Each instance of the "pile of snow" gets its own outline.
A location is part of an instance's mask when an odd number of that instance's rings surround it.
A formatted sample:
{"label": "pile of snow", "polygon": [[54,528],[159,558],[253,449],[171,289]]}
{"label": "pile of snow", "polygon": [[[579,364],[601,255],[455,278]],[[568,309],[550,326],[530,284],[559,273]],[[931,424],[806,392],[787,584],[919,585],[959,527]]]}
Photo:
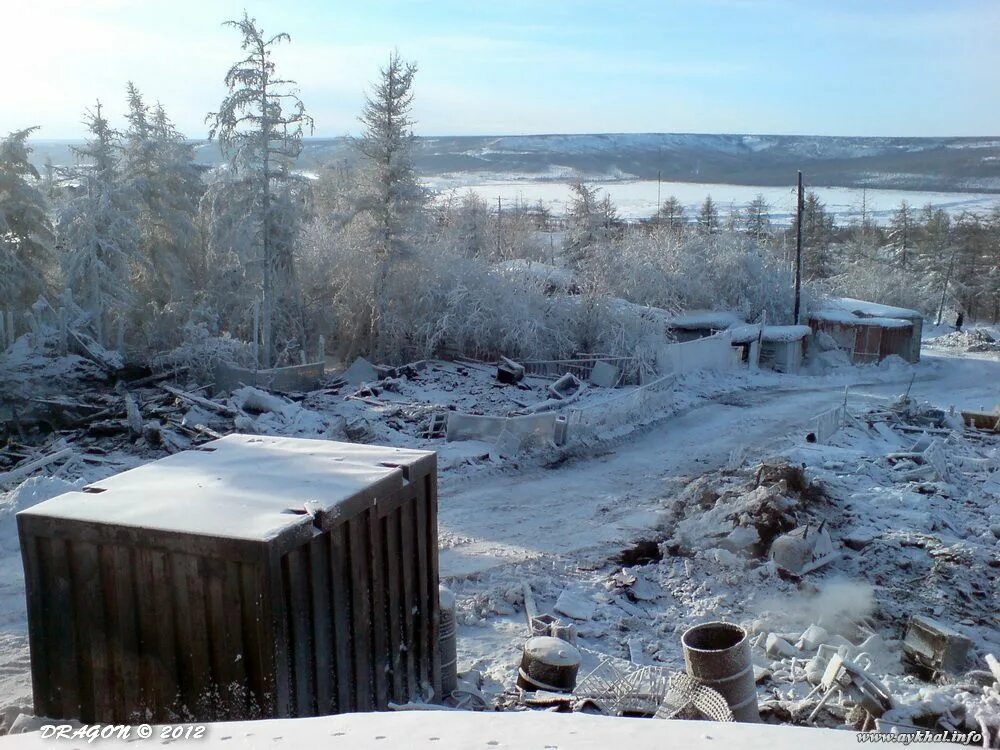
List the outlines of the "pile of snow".
{"label": "pile of snow", "polygon": [[994,336],[984,329],[972,329],[963,331],[956,331],[925,340],[927,346],[941,347],[966,352],[1000,352],[1000,342]]}

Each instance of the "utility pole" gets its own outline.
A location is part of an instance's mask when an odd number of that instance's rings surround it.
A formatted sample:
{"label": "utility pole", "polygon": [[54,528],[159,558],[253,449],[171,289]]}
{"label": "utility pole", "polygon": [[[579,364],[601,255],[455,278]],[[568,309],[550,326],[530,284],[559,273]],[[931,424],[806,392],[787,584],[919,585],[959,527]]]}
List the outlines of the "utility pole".
{"label": "utility pole", "polygon": [[498,195],[497,202],[498,209],[497,218],[497,258],[499,261],[502,257],[501,248],[501,196]]}
{"label": "utility pole", "polygon": [[795,325],[799,325],[801,282],[802,242],[802,225],[804,204],[802,172],[798,170],[797,177],[797,199],[796,222],[796,248],[795,271],[794,306],[793,316]]}
{"label": "utility pole", "polygon": [[661,207],[662,206],[661,199],[661,174],[662,170],[658,168],[657,179],[657,207],[655,215],[658,219],[660,217]]}

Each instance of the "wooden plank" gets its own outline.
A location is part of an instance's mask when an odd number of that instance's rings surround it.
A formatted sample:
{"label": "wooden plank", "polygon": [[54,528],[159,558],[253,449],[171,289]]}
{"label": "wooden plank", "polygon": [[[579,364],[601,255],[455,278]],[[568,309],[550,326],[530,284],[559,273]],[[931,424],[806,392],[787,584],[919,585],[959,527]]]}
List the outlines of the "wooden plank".
{"label": "wooden plank", "polygon": [[291,642],[288,609],[288,602],[286,598],[282,558],[277,550],[272,549],[268,567],[268,586],[264,591],[264,606],[269,616],[268,621],[271,627],[271,632],[273,655],[273,689],[276,717],[293,717],[292,657]]}
{"label": "wooden plank", "polygon": [[346,523],[328,532],[330,551],[330,563],[334,645],[333,649],[336,680],[336,700],[337,710],[342,713],[357,710],[355,697],[352,659],[353,647],[352,604],[350,560],[347,538],[349,524]]}
{"label": "wooden plank", "polygon": [[202,575],[205,594],[206,642],[209,654],[210,679],[209,683],[219,698],[217,714],[215,705],[210,713],[212,720],[220,720],[231,718],[232,705],[229,700],[231,689],[234,679],[233,666],[235,662],[227,629],[225,586],[226,570],[225,560],[201,559],[199,565]]}
{"label": "wooden plank", "polygon": [[49,646],[50,636],[47,629],[48,613],[44,596],[45,586],[45,571],[40,563],[38,547],[41,538],[26,534],[19,517],[20,546],[25,577],[26,600],[28,619],[31,672],[34,709],[38,714],[58,718],[53,698],[50,694],[50,669]]}
{"label": "wooden plank", "polygon": [[373,509],[366,512],[369,540],[369,571],[371,578],[371,608],[372,650],[370,656],[372,663],[374,680],[373,684],[375,707],[379,710],[387,710],[389,701],[389,674],[392,668],[392,661],[387,620],[388,614],[386,574],[386,567],[384,556],[386,541],[383,534],[382,522],[377,512]]}
{"label": "wooden plank", "polygon": [[427,511],[427,526],[425,540],[427,547],[427,565],[425,574],[431,588],[429,600],[430,605],[429,616],[430,621],[429,640],[431,648],[431,684],[434,691],[435,700],[440,701],[442,697],[440,651],[438,646],[439,638],[439,620],[440,616],[438,594],[439,579],[437,509],[437,490],[436,473],[430,473],[423,478],[423,502]]}
{"label": "wooden plank", "polygon": [[431,597],[437,597],[438,587],[436,582],[432,583],[427,573],[429,564],[428,545],[429,538],[426,500],[422,491],[413,499],[414,509],[417,568],[418,612],[416,619],[417,634],[418,672],[420,682],[432,683],[432,654],[437,650],[431,640]]}
{"label": "wooden plank", "polygon": [[224,657],[223,661],[228,665],[220,678],[224,680],[220,688],[224,697],[231,707],[229,714],[232,720],[250,718],[248,695],[247,662],[243,637],[243,601],[241,593],[241,564],[233,561],[226,561],[222,573],[222,601],[225,638]]}
{"label": "wooden plank", "polygon": [[251,714],[255,717],[273,716],[277,714],[277,706],[274,675],[276,670],[275,649],[271,639],[272,631],[270,624],[272,616],[264,592],[269,590],[264,566],[241,564],[239,569],[242,606],[242,621],[243,659],[252,696]]}
{"label": "wooden plank", "polygon": [[399,554],[400,546],[398,512],[380,519],[384,529],[384,544],[380,561],[387,578],[387,590],[389,649],[391,660],[391,679],[393,701],[400,703],[407,703],[407,685],[403,653],[405,646],[402,634],[401,581],[400,568],[402,561]]}
{"label": "wooden plank", "polygon": [[132,608],[130,603],[124,606],[118,589],[124,588],[118,568],[119,563],[116,545],[102,545],[98,552],[99,564],[101,572],[101,595],[107,617],[106,621],[110,679],[109,691],[110,695],[111,715],[98,717],[100,721],[118,723],[126,721],[127,712],[126,697],[126,681],[129,677],[130,672],[127,665],[128,655],[125,645],[125,632],[128,618]]}
{"label": "wooden plank", "polygon": [[361,516],[352,518],[347,523],[347,544],[349,552],[351,579],[353,648],[352,653],[355,687],[355,711],[374,710],[372,662],[370,657],[371,649],[371,603],[370,579],[368,522],[367,515],[369,511]]}
{"label": "wooden plank", "polygon": [[294,716],[316,716],[314,677],[313,645],[311,635],[311,606],[308,548],[304,547],[286,554],[283,563],[291,645],[292,684],[294,692]]}
{"label": "wooden plank", "polygon": [[108,621],[104,597],[100,547],[84,542],[79,542],[72,545],[71,559],[74,571],[76,608],[79,613],[77,624],[80,647],[80,669],[82,714],[81,719],[86,722],[113,722],[114,709],[112,688],[113,674],[108,644]]}
{"label": "wooden plank", "polygon": [[138,612],[142,605],[137,600],[134,582],[134,562],[131,548],[116,545],[113,549],[113,556],[116,581],[117,607],[119,615],[118,630],[121,641],[121,665],[124,682],[122,688],[123,720],[129,721],[142,720],[143,716],[139,686],[139,635]]}
{"label": "wooden plank", "polygon": [[314,664],[315,662],[315,699],[317,712],[322,715],[336,712],[335,686],[334,677],[333,614],[331,610],[331,576],[329,554],[329,534],[321,534],[313,538],[308,548],[311,585],[311,601]]}
{"label": "wooden plank", "polygon": [[397,566],[402,568],[402,589],[400,593],[402,608],[405,643],[407,647],[405,653],[405,662],[407,697],[419,698],[418,661],[419,642],[421,634],[414,619],[419,616],[420,609],[417,605],[417,596],[414,572],[418,561],[415,552],[415,515],[413,506],[417,499],[411,499],[402,506],[397,515],[400,527],[400,547]]}

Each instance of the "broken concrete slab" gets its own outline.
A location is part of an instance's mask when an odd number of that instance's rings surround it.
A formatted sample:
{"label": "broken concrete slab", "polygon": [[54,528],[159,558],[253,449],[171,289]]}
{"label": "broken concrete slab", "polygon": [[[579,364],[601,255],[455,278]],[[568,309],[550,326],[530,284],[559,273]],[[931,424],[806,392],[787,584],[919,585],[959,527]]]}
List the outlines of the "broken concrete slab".
{"label": "broken concrete slab", "polygon": [[769,633],[765,642],[765,653],[772,658],[792,658],[800,655],[799,651],[786,640],[774,633]]}
{"label": "broken concrete slab", "polygon": [[760,542],[760,537],[756,527],[740,526],[736,526],[728,535],[719,542],[719,547],[735,553],[749,552],[753,546]]}
{"label": "broken concrete slab", "polygon": [[563,400],[574,397],[584,387],[584,383],[571,373],[567,373],[548,386],[548,392],[553,398]]}
{"label": "broken concrete slab", "polygon": [[525,376],[525,370],[524,366],[506,357],[501,357],[498,363],[496,377],[499,382],[507,384],[516,384],[522,381]]}
{"label": "broken concrete slab", "polygon": [[379,374],[374,365],[362,357],[358,357],[342,375],[343,379],[349,384],[353,386],[358,386],[367,383],[373,382],[379,379]]}
{"label": "broken concrete slab", "polygon": [[809,651],[815,651],[822,645],[828,642],[830,635],[826,629],[816,624],[810,624],[801,635],[796,644],[797,648]]}
{"label": "broken concrete slab", "polygon": [[517,437],[519,447],[531,441],[553,444],[557,442],[557,419],[555,414],[551,412],[508,417],[491,415],[474,415],[449,412],[447,422],[447,441],[474,440],[495,443],[503,437],[508,442]]}
{"label": "broken concrete slab", "polygon": [[928,617],[913,615],[910,620],[903,643],[904,657],[912,663],[936,672],[957,673],[964,667],[971,644],[971,640],[943,623]]}
{"label": "broken concrete slab", "polygon": [[596,603],[584,593],[571,589],[564,589],[560,594],[554,606],[554,610],[576,620],[585,621],[591,619],[596,610]]}
{"label": "broken concrete slab", "polygon": [[611,388],[615,387],[618,383],[620,372],[618,367],[603,361],[599,361],[594,364],[589,376],[589,382],[593,385],[599,387]]}

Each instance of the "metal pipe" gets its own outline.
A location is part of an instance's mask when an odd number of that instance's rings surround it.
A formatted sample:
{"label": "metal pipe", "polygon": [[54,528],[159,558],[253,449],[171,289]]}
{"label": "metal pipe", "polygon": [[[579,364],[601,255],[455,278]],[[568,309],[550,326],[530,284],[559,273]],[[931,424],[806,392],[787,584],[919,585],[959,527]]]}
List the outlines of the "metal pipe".
{"label": "metal pipe", "polygon": [[457,688],[457,654],[456,599],[455,594],[444,586],[439,586],[439,608],[440,613],[439,628],[439,647],[440,651],[442,698],[447,700]]}
{"label": "metal pipe", "polygon": [[711,622],[695,626],[685,631],[681,638],[687,674],[702,684],[719,692],[727,701],[736,721],[756,722],[760,721],[749,641],[746,632],[737,625],[721,622]]}

